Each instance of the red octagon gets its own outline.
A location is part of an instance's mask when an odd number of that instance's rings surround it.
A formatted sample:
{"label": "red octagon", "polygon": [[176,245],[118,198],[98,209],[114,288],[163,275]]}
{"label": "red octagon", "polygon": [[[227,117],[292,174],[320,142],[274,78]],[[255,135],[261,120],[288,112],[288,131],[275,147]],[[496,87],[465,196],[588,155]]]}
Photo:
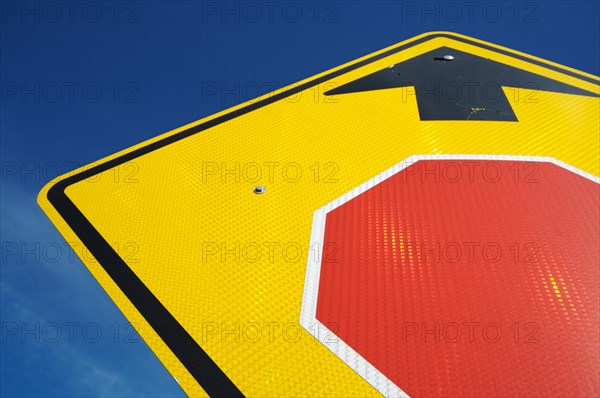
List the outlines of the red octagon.
{"label": "red octagon", "polygon": [[[323,244],[322,255],[312,272],[318,272],[318,294],[313,310],[317,323],[327,326],[353,355],[338,355],[376,387],[380,383],[354,362],[364,360],[385,378],[410,396],[599,396],[600,194],[597,178],[548,158],[499,158],[447,157],[441,158],[415,158],[371,182],[368,190],[358,189],[319,211],[326,221],[321,234],[313,232],[313,239]],[[311,311],[303,306],[304,323]],[[395,391],[379,388],[386,395]]]}

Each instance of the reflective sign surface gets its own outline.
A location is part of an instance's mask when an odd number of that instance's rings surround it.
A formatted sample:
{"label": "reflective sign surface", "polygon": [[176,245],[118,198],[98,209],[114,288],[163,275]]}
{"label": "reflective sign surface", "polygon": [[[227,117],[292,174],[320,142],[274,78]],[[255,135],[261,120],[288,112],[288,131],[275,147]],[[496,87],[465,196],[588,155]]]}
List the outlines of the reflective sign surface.
{"label": "reflective sign surface", "polygon": [[[48,184],[39,195],[39,203],[69,243],[86,246],[92,255],[82,261],[189,395],[304,396],[379,396],[382,390],[342,360],[329,346],[343,339],[321,322],[300,323],[308,260],[328,255],[324,247],[311,245],[312,213],[414,154],[491,154],[550,157],[592,176],[599,176],[599,80],[594,76],[457,34],[432,33],[419,36],[257,99],[180,128],[93,163]],[[393,382],[405,392],[428,393],[434,390],[417,387],[421,381],[401,371]],[[596,314],[591,323],[577,326],[596,331],[595,339],[580,344],[597,344],[598,301],[585,304]],[[415,356],[399,359],[404,367],[428,358]],[[556,299],[552,285],[539,294]],[[441,391],[447,391],[448,379],[437,379]],[[422,223],[435,223],[434,218],[419,216]],[[560,379],[560,367],[547,370]],[[497,382],[520,386],[507,378]],[[558,293],[567,295],[557,279]],[[597,374],[585,377],[598,384]],[[538,218],[541,207],[530,209]],[[465,394],[478,390],[473,385]],[[410,67],[418,60],[420,68]]]}

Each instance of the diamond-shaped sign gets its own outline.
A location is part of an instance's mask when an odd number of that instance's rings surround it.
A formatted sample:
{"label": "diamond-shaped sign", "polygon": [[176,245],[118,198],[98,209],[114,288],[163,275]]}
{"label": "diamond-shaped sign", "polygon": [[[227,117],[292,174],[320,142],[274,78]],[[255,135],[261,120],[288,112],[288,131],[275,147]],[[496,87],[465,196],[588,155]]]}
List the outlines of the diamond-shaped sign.
{"label": "diamond-shaped sign", "polygon": [[[599,78],[591,75],[458,34],[435,32],[418,36],[261,97],[164,134],[107,157],[52,181],[40,193],[37,201],[73,248],[87,248],[82,261],[190,396],[377,396],[383,390],[332,352],[321,340],[339,340],[330,330],[299,322],[308,261],[324,249],[309,245],[313,212],[413,154],[474,154],[548,156],[595,176],[599,176]],[[588,285],[579,279],[566,282],[570,292]],[[418,216],[419,220],[436,223],[435,217]],[[418,358],[408,358],[405,366],[414,366]],[[448,379],[439,379],[440,390],[447,387]],[[582,324],[586,330],[594,330],[595,324]]]}

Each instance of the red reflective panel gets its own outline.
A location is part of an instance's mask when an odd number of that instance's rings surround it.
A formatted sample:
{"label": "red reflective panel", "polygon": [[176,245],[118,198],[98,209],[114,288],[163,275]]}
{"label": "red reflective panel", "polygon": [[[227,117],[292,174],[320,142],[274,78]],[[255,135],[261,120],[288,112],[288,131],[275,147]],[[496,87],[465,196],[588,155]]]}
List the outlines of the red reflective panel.
{"label": "red reflective panel", "polygon": [[324,241],[329,253],[322,262],[316,318],[408,394],[414,396],[599,396],[600,200],[599,184],[552,163],[537,162],[474,160],[423,160],[414,164],[327,214]]}

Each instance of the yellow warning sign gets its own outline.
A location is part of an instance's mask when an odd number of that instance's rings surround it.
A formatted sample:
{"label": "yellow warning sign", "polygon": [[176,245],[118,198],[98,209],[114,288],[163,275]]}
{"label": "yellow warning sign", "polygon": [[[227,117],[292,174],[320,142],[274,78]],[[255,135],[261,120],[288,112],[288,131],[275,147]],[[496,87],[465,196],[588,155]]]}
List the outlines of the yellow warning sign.
{"label": "yellow warning sign", "polygon": [[551,157],[595,176],[600,175],[599,77],[458,34],[435,31],[418,36],[277,91],[161,135],[51,181],[38,195],[39,204],[71,245],[84,245],[92,255],[81,259],[189,396],[378,396],[381,392],[320,342],[325,339],[335,342],[335,324],[321,330],[307,330],[299,324],[308,257],[326,255],[326,249],[309,245],[313,212],[411,155],[490,154]]}

